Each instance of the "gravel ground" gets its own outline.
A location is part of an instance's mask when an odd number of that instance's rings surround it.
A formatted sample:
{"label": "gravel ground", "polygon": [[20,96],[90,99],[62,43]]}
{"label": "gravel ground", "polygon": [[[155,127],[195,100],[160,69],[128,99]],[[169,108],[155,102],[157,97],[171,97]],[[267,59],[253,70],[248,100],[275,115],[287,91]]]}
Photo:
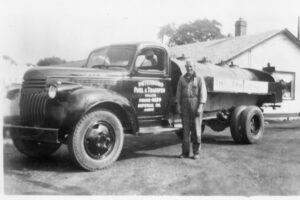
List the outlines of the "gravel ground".
{"label": "gravel ground", "polygon": [[172,133],[157,135],[150,135],[138,137],[132,136],[126,136],[125,145],[119,160],[107,169],[94,172],[84,172],[73,164],[68,155],[67,147],[63,146],[50,158],[37,160],[28,158],[17,151],[9,139],[4,139],[4,194],[57,195],[241,195],[245,196],[264,195],[300,195],[300,120],[274,122],[266,123],[265,134],[262,142],[256,145],[238,145],[234,143],[230,135],[229,128],[219,134],[207,128],[203,137],[202,151],[199,160],[185,159],[177,159],[181,147],[180,140]]}

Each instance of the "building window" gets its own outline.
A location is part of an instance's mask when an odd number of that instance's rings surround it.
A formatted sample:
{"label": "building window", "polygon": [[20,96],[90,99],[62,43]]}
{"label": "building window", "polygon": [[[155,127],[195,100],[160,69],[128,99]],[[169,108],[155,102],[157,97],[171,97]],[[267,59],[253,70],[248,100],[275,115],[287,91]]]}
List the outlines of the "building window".
{"label": "building window", "polygon": [[282,99],[285,100],[295,100],[295,72],[288,72],[280,71],[276,71],[272,74],[276,81],[277,82],[281,82],[283,86],[283,94]]}

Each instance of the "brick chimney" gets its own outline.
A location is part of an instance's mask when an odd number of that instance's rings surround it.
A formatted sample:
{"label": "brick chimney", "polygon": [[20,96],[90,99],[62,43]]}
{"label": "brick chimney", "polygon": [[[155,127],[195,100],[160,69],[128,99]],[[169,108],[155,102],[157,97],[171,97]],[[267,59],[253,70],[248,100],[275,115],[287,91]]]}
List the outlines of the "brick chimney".
{"label": "brick chimney", "polygon": [[241,18],[240,17],[238,21],[236,21],[235,26],[235,35],[236,37],[244,35],[246,35],[247,23],[246,21]]}

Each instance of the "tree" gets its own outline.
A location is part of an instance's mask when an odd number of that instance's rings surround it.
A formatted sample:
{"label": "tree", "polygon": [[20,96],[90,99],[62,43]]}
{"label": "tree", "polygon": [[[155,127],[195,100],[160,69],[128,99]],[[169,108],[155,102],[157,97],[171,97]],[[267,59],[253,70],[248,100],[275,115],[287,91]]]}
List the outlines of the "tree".
{"label": "tree", "polygon": [[38,61],[37,64],[39,66],[43,66],[56,65],[64,63],[66,63],[66,61],[60,58],[56,57],[47,57],[49,58],[45,58]]}
{"label": "tree", "polygon": [[220,27],[221,25],[222,24],[215,20],[201,19],[199,19],[192,22],[181,24],[177,29],[174,24],[168,24],[162,27],[161,28],[158,34],[158,36],[161,40],[164,36],[169,36],[169,40],[168,45],[170,46],[187,44],[192,43],[217,39],[225,37],[221,32]]}
{"label": "tree", "polygon": [[158,39],[159,37],[162,41],[163,43],[164,41],[164,37],[166,36],[170,38],[175,34],[175,29],[176,31],[175,25],[173,22],[172,24],[168,24],[164,26],[161,27],[159,32],[158,33]]}

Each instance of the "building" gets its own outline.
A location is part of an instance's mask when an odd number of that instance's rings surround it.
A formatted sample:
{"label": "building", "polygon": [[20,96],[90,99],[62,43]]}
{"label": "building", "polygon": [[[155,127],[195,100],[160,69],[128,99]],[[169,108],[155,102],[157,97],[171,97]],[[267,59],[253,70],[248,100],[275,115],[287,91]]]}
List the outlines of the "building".
{"label": "building", "polygon": [[274,75],[278,81],[284,81],[286,87],[283,96],[283,101],[281,104],[281,108],[274,110],[270,108],[265,108],[265,113],[274,114],[288,114],[291,116],[299,116],[300,110],[300,42],[288,29],[269,31],[252,35],[246,35],[246,29],[247,23],[244,22],[243,19],[239,19],[235,25],[237,29],[242,29],[235,31],[237,37],[231,37],[210,41],[172,47],[170,49],[171,55],[175,57],[189,57],[199,62],[206,61],[221,65],[236,66],[247,68],[252,68],[260,70],[265,67],[270,66],[274,66],[276,71]]}

